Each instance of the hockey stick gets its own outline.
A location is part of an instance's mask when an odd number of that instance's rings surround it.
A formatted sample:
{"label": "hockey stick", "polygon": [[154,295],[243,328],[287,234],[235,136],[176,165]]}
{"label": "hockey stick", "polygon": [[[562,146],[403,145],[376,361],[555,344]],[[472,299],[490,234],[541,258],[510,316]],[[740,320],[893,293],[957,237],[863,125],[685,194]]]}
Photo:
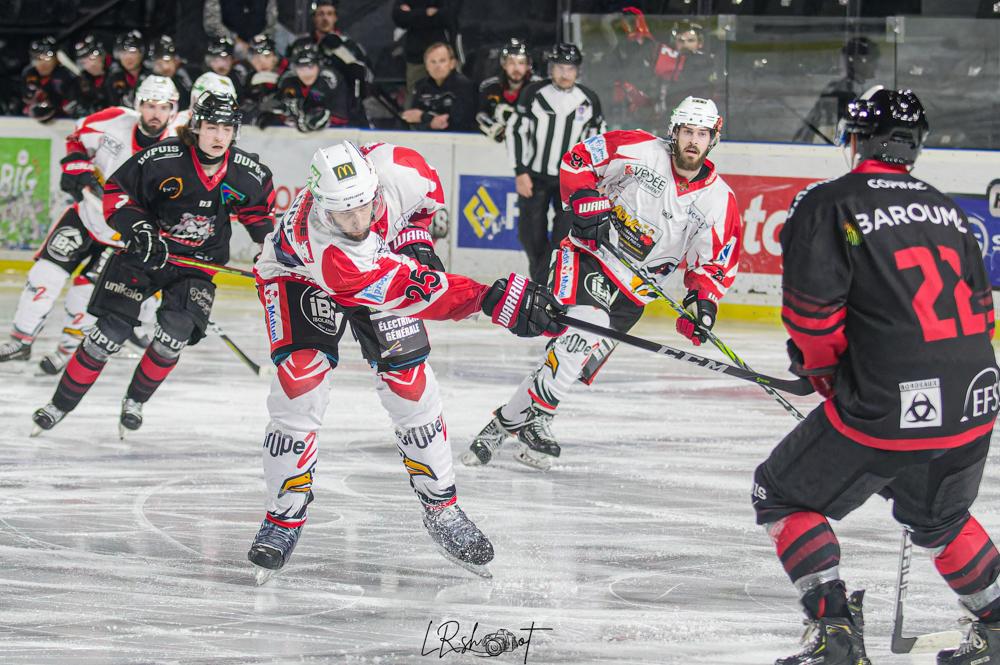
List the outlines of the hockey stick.
{"label": "hockey stick", "polygon": [[246,277],[252,279],[256,279],[256,275],[252,272],[231,266],[209,263],[188,257],[170,255],[167,262],[176,265],[204,269],[227,274],[231,274]]}
{"label": "hockey stick", "polygon": [[[653,281],[645,269],[635,266],[615,247],[605,243],[603,247],[616,258],[638,278],[642,281],[644,285],[669,305],[679,317],[691,318],[681,305],[660,289]],[[725,355],[739,367],[750,372],[754,372],[749,365],[711,331],[707,329],[705,333],[708,339]],[[760,382],[762,389],[779,403],[783,408],[800,421],[804,419],[803,415],[786,399],[765,383]],[[793,393],[791,394],[809,394],[809,393]]]}
{"label": "hockey stick", "polygon": [[931,633],[908,637],[903,637],[903,607],[908,588],[908,580],[912,556],[912,544],[909,531],[904,528],[901,543],[899,566],[897,577],[893,627],[891,639],[891,651],[896,654],[930,652],[935,652],[942,649],[955,648],[961,642],[962,636],[960,632],[956,630]]}
{"label": "hockey stick", "polygon": [[270,365],[263,367],[254,362],[221,328],[218,324],[210,320],[208,324],[209,330],[220,337],[225,344],[234,352],[239,359],[251,369],[251,371],[259,377],[266,377],[271,375],[272,370]]}
{"label": "hockey stick", "polygon": [[808,380],[801,378],[793,380],[767,376],[742,367],[732,365],[624,333],[561,314],[554,317],[560,323],[616,340],[620,342],[680,360],[689,362],[709,370],[793,394],[803,396],[811,394],[814,390]]}

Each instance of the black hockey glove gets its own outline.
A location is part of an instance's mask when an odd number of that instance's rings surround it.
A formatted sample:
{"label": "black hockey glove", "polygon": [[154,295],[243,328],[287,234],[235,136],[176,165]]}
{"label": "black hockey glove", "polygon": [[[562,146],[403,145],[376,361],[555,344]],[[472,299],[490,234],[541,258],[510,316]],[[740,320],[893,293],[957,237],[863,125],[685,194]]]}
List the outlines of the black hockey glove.
{"label": "black hockey glove", "polygon": [[568,200],[572,213],[572,225],[570,234],[592,250],[596,251],[603,242],[608,238],[612,216],[612,206],[610,200],[593,189],[582,189],[573,193]]}
{"label": "black hockey glove", "polygon": [[435,251],[433,247],[424,243],[413,243],[402,246],[398,251],[398,253],[412,258],[421,264],[432,270],[440,272],[446,272],[445,266]]}
{"label": "black hockey glove", "polygon": [[155,271],[162,269],[166,264],[169,255],[167,243],[160,235],[158,229],[150,222],[143,220],[134,223],[128,233],[125,248],[128,253],[136,257],[141,264],[148,270]]}
{"label": "black hockey glove", "polygon": [[533,337],[541,335],[552,337],[560,336],[567,327],[557,322],[554,317],[566,311],[565,307],[557,301],[548,289],[520,275],[513,273],[507,278],[498,279],[484,295],[481,306],[482,310],[494,323],[509,329],[516,335],[522,337]]}
{"label": "black hockey glove", "polygon": [[835,381],[836,366],[813,369],[805,369],[805,363],[804,354],[792,339],[787,339],[787,352],[791,362],[789,371],[797,376],[807,378],[815,391],[825,398],[830,398],[834,396],[835,392],[834,380]]}
{"label": "black hockey glove", "polygon": [[74,201],[79,202],[83,197],[83,190],[89,186],[99,196],[101,189],[101,185],[94,172],[94,166],[89,156],[85,153],[76,152],[68,155],[61,160],[62,170],[60,181],[60,188],[65,192],[73,197]]}
{"label": "black hockey glove", "polygon": [[679,333],[692,341],[695,346],[705,343],[708,338],[707,334],[713,327],[716,319],[718,308],[717,302],[708,292],[691,289],[683,300],[683,306],[689,315],[679,317],[676,322],[676,328]]}
{"label": "black hockey glove", "polygon": [[296,128],[301,132],[305,133],[322,130],[327,127],[331,114],[330,110],[323,108],[318,108],[304,111],[296,117]]}

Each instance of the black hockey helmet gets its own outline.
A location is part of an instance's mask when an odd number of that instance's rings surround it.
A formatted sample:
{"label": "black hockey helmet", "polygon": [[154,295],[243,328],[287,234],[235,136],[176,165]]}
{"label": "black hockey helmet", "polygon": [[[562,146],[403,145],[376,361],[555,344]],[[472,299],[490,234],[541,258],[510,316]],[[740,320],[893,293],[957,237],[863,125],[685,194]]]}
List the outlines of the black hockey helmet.
{"label": "black hockey helmet", "polygon": [[81,60],[91,56],[101,56],[106,54],[106,48],[99,42],[94,34],[90,33],[85,35],[74,43],[73,52],[75,59]]}
{"label": "black hockey helmet", "polygon": [[209,91],[205,91],[193,102],[190,126],[192,131],[196,134],[202,122],[209,122],[217,124],[230,125],[234,126],[234,138],[238,133],[242,118],[236,96]]}
{"label": "black hockey helmet", "polygon": [[51,36],[46,36],[32,41],[29,47],[29,51],[31,59],[46,57],[55,57],[56,49],[57,44],[55,38]]}
{"label": "black hockey helmet", "polygon": [[233,55],[235,47],[233,40],[225,36],[217,36],[212,38],[206,50],[206,58],[221,57],[225,57]]}
{"label": "black hockey helmet", "polygon": [[526,42],[522,39],[516,37],[512,37],[499,49],[499,63],[501,67],[505,64],[507,57],[515,57],[522,56],[526,58],[530,68],[532,63],[532,59]]}
{"label": "black hockey helmet", "polygon": [[321,54],[317,45],[311,42],[307,42],[298,45],[292,52],[289,61],[294,66],[315,65],[319,65],[322,60]]}
{"label": "black hockey helmet", "polygon": [[915,94],[910,90],[887,90],[880,86],[875,86],[847,105],[845,117],[840,121],[838,136],[841,145],[849,145],[851,135],[856,137],[856,152],[861,159],[875,159],[886,163],[909,165],[914,163],[925,142],[929,129],[924,108]]}
{"label": "black hockey helmet", "polygon": [[574,43],[562,42],[554,45],[546,55],[547,64],[567,64],[576,66],[580,66],[583,58],[580,50]]}
{"label": "black hockey helmet", "polygon": [[251,54],[262,55],[273,54],[277,54],[276,44],[273,38],[266,34],[259,34],[254,36],[251,40],[249,48]]}
{"label": "black hockey helmet", "polygon": [[310,13],[314,13],[319,7],[324,6],[330,6],[337,10],[339,4],[339,0],[312,0],[310,7]]}
{"label": "black hockey helmet", "polygon": [[162,35],[152,46],[150,50],[150,55],[153,60],[171,60],[177,57],[177,50],[173,38],[168,35]]}
{"label": "black hockey helmet", "polygon": [[144,38],[141,32],[137,30],[132,30],[118,35],[115,40],[114,49],[115,52],[136,50],[141,51],[145,50],[144,42]]}

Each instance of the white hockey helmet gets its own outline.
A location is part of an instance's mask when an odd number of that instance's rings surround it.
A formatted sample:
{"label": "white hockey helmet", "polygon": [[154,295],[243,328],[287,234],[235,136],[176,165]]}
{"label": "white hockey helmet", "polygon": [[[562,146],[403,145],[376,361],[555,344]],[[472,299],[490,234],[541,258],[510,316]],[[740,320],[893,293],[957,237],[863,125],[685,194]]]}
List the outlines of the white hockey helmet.
{"label": "white hockey helmet", "polygon": [[237,93],[235,87],[232,81],[229,77],[220,75],[213,72],[206,72],[197,78],[194,83],[191,90],[191,106],[205,92],[211,92],[222,95],[228,95],[237,98]]}
{"label": "white hockey helmet", "polygon": [[374,215],[380,196],[380,185],[378,176],[372,164],[351,141],[346,140],[335,145],[317,150],[310,163],[307,186],[324,221],[335,224],[342,231],[349,234],[366,233]]}
{"label": "white hockey helmet", "polygon": [[716,146],[720,139],[723,120],[714,102],[709,99],[688,96],[674,109],[671,115],[668,130],[668,140],[673,141],[677,130],[684,125],[708,128],[711,132],[710,150]]}
{"label": "white hockey helmet", "polygon": [[174,115],[178,110],[179,92],[170,78],[157,75],[150,75],[144,79],[137,89],[135,95],[135,110],[139,110],[143,102],[147,101],[168,103],[172,104]]}

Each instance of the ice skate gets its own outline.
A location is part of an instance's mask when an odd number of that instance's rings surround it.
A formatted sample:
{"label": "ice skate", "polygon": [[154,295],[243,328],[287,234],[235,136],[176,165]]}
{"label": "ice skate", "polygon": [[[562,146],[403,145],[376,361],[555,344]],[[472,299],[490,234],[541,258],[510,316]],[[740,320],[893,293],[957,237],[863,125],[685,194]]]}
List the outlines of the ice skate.
{"label": "ice skate", "polygon": [[470,466],[476,466],[488,464],[510,434],[503,426],[500,421],[499,408],[493,414],[493,418],[474,439],[469,448],[460,458],[463,464]]}
{"label": "ice skate", "polygon": [[986,665],[1000,663],[1000,621],[994,622],[984,622],[980,620],[971,620],[971,624],[967,635],[957,649],[948,649],[940,651],[937,655],[937,665]]}
{"label": "ice skate", "polygon": [[279,525],[265,518],[247,554],[248,560],[255,565],[255,581],[258,586],[265,583],[287,563],[296,545],[303,527],[287,527]]}
{"label": "ice skate", "polygon": [[65,417],[66,413],[56,407],[51,402],[33,413],[32,419],[35,424],[30,436],[35,438],[43,431],[51,429]]}
{"label": "ice skate", "polygon": [[444,508],[424,508],[423,523],[429,534],[444,556],[454,563],[484,578],[492,578],[492,574],[486,566],[494,557],[494,550],[491,542],[465,514],[456,503]]}
{"label": "ice skate", "polygon": [[15,360],[29,360],[31,356],[31,345],[16,339],[11,340],[0,344],[0,362],[5,362]]}
{"label": "ice skate", "polygon": [[806,632],[803,636],[804,648],[801,652],[792,656],[776,660],[774,665],[872,665],[866,654],[863,635],[864,624],[862,610],[864,590],[852,592],[848,599],[847,606],[850,617],[823,617],[817,620],[808,620]]}
{"label": "ice skate", "polygon": [[75,349],[66,349],[59,347],[55,352],[48,354],[39,362],[39,366],[42,372],[47,375],[57,375],[61,373],[72,356]]}
{"label": "ice skate", "polygon": [[125,396],[122,403],[119,426],[119,435],[121,440],[124,440],[125,436],[128,431],[133,431],[138,430],[141,426],[143,421],[142,410],[143,404]]}
{"label": "ice skate", "polygon": [[552,432],[550,427],[554,414],[548,413],[532,405],[529,409],[528,417],[525,422],[518,430],[516,434],[520,444],[514,455],[514,459],[533,468],[544,471],[550,469],[553,459],[559,457],[561,449]]}

